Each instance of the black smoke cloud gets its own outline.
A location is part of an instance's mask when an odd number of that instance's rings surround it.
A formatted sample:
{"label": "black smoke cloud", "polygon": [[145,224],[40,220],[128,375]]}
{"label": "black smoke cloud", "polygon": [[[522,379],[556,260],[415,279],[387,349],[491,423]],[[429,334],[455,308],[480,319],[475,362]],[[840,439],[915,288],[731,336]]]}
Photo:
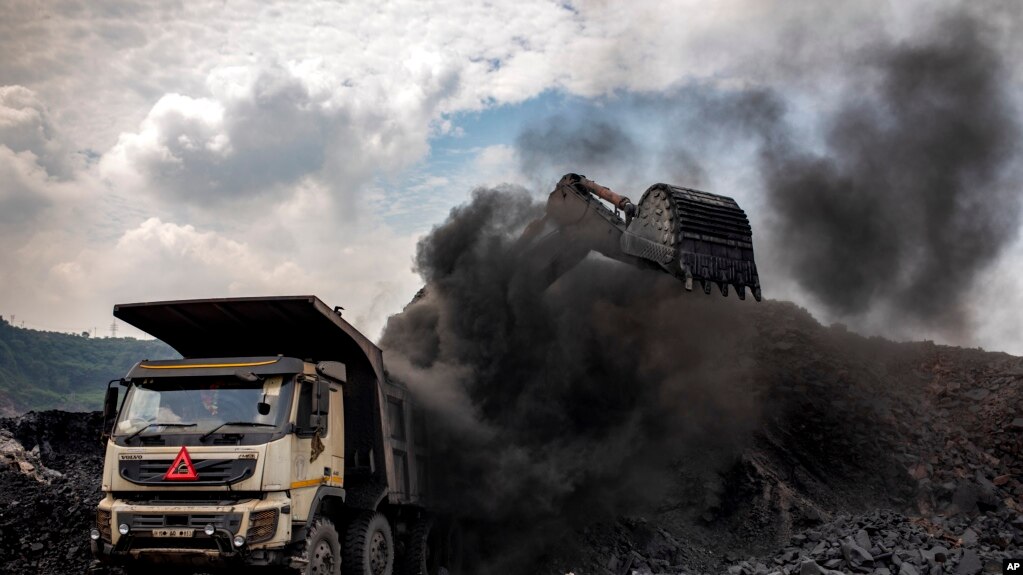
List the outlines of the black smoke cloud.
{"label": "black smoke cloud", "polygon": [[[674,485],[704,485],[685,493],[694,513],[713,504],[720,471],[729,468],[748,443],[766,408],[753,390],[764,374],[758,373],[757,330],[738,300],[687,295],[673,279],[598,258],[589,258],[549,287],[530,275],[532,254],[516,241],[525,225],[543,212],[524,189],[479,190],[418,245],[417,268],[428,285],[420,297],[388,322],[381,342],[391,374],[410,386],[439,427],[433,447],[435,459],[445,462],[447,503],[497,535],[474,546],[489,559],[482,572],[526,573],[545,549],[589,522],[652,509]],[[657,117],[660,134],[641,134],[616,117],[554,118],[526,129],[516,143],[524,172],[549,178],[575,170],[602,182],[627,182],[629,194],[666,177],[714,181],[721,150],[747,151],[769,218],[753,213],[754,220],[772,222],[767,233],[755,235],[760,259],[779,262],[775,277],[787,274],[836,314],[859,317],[885,310],[891,322],[912,321],[929,328],[959,328],[969,287],[1014,236],[1018,224],[1018,193],[1010,184],[1019,130],[1002,78],[1002,63],[974,21],[956,16],[935,32],[904,43],[877,42],[857,55],[844,72],[850,91],[836,111],[816,120],[824,138],[797,128],[807,116],[781,88],[723,90],[697,85],[681,88],[671,97],[631,96],[630,107]]]}
{"label": "black smoke cloud", "polygon": [[896,317],[935,328],[956,329],[964,326],[963,306],[972,286],[1017,233],[1019,225],[1019,182],[1009,180],[1009,170],[1018,158],[1019,126],[1007,89],[1008,72],[978,23],[961,16],[947,19],[925,39],[871,50],[855,72],[854,91],[836,114],[826,121],[824,150],[816,153],[778,128],[765,134],[762,169],[768,199],[778,222],[772,232],[796,280],[831,309],[843,315],[861,315],[880,307]]}
{"label": "black smoke cloud", "polygon": [[[432,435],[435,460],[445,462],[448,502],[470,519],[490,526],[480,531],[500,535],[472,546],[487,555],[487,569],[494,573],[528,572],[530,562],[576,527],[626,512],[641,513],[662,502],[679,475],[668,463],[686,461],[685,472],[699,484],[714,485],[719,470],[735,462],[757,419],[749,363],[740,359],[754,337],[752,325],[735,307],[752,303],[686,294],[674,279],[602,259],[586,260],[548,288],[529,273],[532,254],[516,242],[524,226],[543,211],[524,189],[476,190],[470,203],[452,211],[450,218],[419,243],[417,266],[427,283],[424,293],[387,324],[381,343],[391,375],[408,384],[440,428]],[[688,500],[696,510],[708,494],[693,492]]]}
{"label": "black smoke cloud", "polygon": [[[700,84],[682,86],[669,95],[630,95],[616,107],[595,108],[574,124],[555,121],[525,130],[517,145],[524,172],[582,165],[591,178],[619,183],[620,191],[635,196],[649,184],[662,181],[690,186],[710,186],[709,191],[752,199],[750,215],[767,295],[774,284],[793,282],[838,318],[876,322],[879,316],[892,333],[935,331],[961,340],[970,326],[966,310],[973,286],[984,279],[984,273],[1016,237],[1020,224],[1020,122],[1010,94],[1012,76],[994,43],[998,36],[976,19],[960,14],[946,17],[927,31],[902,42],[874,37],[830,72],[846,88],[836,107],[823,113],[802,106],[808,99],[794,97],[783,84],[735,90]],[[714,188],[715,182],[730,181],[723,158],[746,157],[753,191]],[[571,147],[573,141],[592,140],[596,129],[579,139],[580,126],[604,123],[619,127],[607,136],[615,145]],[[656,117],[641,134],[630,131],[627,124],[604,116],[609,109],[628,110],[632,117]],[[607,154],[603,150],[631,145],[631,155]]]}
{"label": "black smoke cloud", "polygon": [[550,187],[556,177],[569,172],[586,174],[595,173],[609,174],[618,181],[628,181],[638,177],[645,162],[644,151],[639,140],[620,123],[606,117],[556,115],[527,126],[516,137],[515,148],[521,171],[542,187]]}

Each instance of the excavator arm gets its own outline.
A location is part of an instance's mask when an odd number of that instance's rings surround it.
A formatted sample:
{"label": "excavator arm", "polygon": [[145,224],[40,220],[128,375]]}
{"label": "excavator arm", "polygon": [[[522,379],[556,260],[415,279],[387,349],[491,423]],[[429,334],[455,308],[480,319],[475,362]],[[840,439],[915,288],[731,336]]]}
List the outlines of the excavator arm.
{"label": "excavator arm", "polygon": [[[740,299],[745,299],[747,287],[758,302],[761,298],[761,290],[753,253],[751,228],[744,212],[733,199],[701,191],[664,184],[656,184],[647,189],[638,204],[580,175],[567,173],[558,183],[548,199],[545,216],[527,226],[520,241],[522,249],[527,250],[546,281],[551,283],[576,265],[592,251],[637,267],[660,270],[681,280],[688,291],[697,283],[708,294],[715,283],[726,297],[729,285],[733,286]],[[609,209],[601,200],[608,202],[615,210]]]}

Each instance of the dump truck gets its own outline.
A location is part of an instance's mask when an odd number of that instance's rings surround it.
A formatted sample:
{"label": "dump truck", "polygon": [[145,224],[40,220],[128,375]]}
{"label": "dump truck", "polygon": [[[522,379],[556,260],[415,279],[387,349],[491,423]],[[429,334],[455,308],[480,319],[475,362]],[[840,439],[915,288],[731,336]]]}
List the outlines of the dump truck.
{"label": "dump truck", "polygon": [[[183,359],[137,362],[124,377],[109,383],[103,415],[110,421],[97,517],[91,536],[94,556],[104,565],[119,565],[130,573],[169,570],[175,573],[239,566],[281,568],[304,573],[337,573],[343,563],[346,573],[369,574],[458,572],[457,526],[429,512],[428,443],[422,420],[406,388],[387,379],[380,349],[314,295],[153,302],[115,305],[114,316],[168,343]],[[126,388],[118,410],[118,388]]]}
{"label": "dump truck", "polygon": [[[182,359],[137,362],[125,376],[109,383],[104,408],[106,454],[92,547],[99,565],[119,565],[129,573],[254,568],[282,569],[309,574],[382,575],[459,573],[461,562],[458,522],[432,506],[433,470],[444,464],[430,458],[429,426],[406,385],[389,380],[381,350],[342,317],[340,308],[331,308],[312,295],[132,303],[114,306],[114,316],[171,345]],[[756,300],[761,298],[748,219],[732,198],[665,184],[652,185],[636,203],[580,175],[567,173],[550,194],[545,215],[527,227],[516,246],[516,260],[543,283],[553,282],[592,252],[678,278],[688,291],[698,284],[708,293],[715,284],[725,296],[732,285],[741,299],[749,288]]]}

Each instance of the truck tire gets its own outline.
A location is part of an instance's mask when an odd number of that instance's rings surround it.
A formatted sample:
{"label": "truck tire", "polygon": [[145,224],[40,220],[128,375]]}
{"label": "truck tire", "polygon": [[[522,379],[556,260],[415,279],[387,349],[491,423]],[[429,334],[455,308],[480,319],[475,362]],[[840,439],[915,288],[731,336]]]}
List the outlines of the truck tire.
{"label": "truck tire", "polygon": [[364,512],[354,518],[349,524],[346,530],[343,555],[345,575],[393,575],[395,551],[393,536],[387,518],[382,514],[375,512]]}
{"label": "truck tire", "polygon": [[443,569],[447,575],[461,575],[463,571],[463,534],[460,524],[453,520],[446,523],[445,528],[442,533],[441,546],[442,544],[440,563],[437,573],[444,573],[439,569]]}
{"label": "truck tire", "polygon": [[434,520],[427,518],[423,518],[415,522],[410,530],[403,563],[403,575],[435,575],[439,573],[440,562],[443,550],[439,548],[438,529],[434,529]]}
{"label": "truck tire", "polygon": [[308,562],[303,572],[304,575],[340,575],[342,562],[341,553],[341,548],[338,534],[334,525],[329,519],[321,517],[315,519],[308,529],[305,544],[305,552]]}

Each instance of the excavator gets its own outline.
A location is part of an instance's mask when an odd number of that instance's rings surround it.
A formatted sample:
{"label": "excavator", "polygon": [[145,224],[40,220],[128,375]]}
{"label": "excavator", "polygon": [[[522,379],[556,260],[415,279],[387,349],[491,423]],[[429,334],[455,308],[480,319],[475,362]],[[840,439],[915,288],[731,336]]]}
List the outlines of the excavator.
{"label": "excavator", "polygon": [[636,205],[629,199],[581,175],[570,173],[562,177],[548,197],[545,216],[528,225],[519,241],[519,247],[529,254],[541,279],[549,284],[575,266],[592,251],[639,268],[660,270],[681,280],[688,292],[697,284],[709,295],[714,284],[726,297],[731,284],[740,299],[745,299],[747,288],[758,302],[762,296],[753,250],[751,229],[745,213],[732,198],[692,189],[660,183],[649,187]]}

